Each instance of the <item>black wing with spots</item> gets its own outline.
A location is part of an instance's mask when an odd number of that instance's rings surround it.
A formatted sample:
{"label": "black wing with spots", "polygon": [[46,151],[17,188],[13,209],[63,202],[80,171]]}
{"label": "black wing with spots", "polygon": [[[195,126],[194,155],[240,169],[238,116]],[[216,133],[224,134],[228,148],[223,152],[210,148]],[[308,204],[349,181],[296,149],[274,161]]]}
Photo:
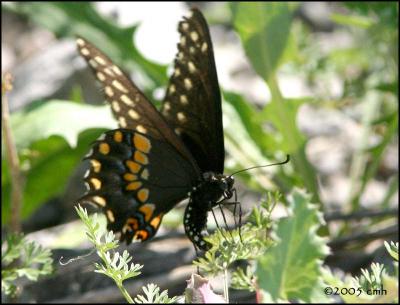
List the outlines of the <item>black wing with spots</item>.
{"label": "black wing with spots", "polygon": [[78,50],[90,66],[96,77],[103,87],[106,99],[110,103],[113,114],[118,121],[120,127],[139,131],[157,139],[162,139],[170,143],[181,154],[196,167],[195,162],[183,143],[171,129],[166,121],[154,106],[136,86],[122,70],[118,67],[102,52],[92,44],[80,36],[77,40]]}
{"label": "black wing with spots", "polygon": [[224,166],[224,146],[221,101],[221,97],[216,70],[211,39],[207,24],[201,12],[193,8],[192,15],[179,23],[180,41],[178,45],[178,52],[174,64],[174,71],[171,77],[162,106],[162,113],[168,122],[181,138],[196,160],[203,172],[211,171],[222,174]]}
{"label": "black wing with spots", "polygon": [[110,104],[114,115],[122,128],[105,133],[94,144],[87,158],[92,164],[85,177],[88,193],[78,202],[90,202],[102,208],[108,220],[108,229],[121,234],[121,240],[125,240],[129,243],[133,238],[143,240],[151,238],[156,232],[164,214],[185,197],[200,177],[200,171],[195,160],[180,138],[176,135],[164,118],[128,77],[107,56],[86,40],[78,37],[77,42],[80,54],[84,57],[103,87],[106,98]]}
{"label": "black wing with spots", "polygon": [[144,241],[152,237],[156,232],[163,216],[177,203],[185,198],[197,180],[197,175],[190,163],[177,153],[174,147],[165,142],[142,133],[127,129],[117,129],[105,133],[92,145],[92,150],[86,158],[90,160],[91,166],[85,176],[88,193],[78,201],[93,203],[103,209],[108,221],[108,229],[121,234],[120,238],[130,243],[133,238]]}

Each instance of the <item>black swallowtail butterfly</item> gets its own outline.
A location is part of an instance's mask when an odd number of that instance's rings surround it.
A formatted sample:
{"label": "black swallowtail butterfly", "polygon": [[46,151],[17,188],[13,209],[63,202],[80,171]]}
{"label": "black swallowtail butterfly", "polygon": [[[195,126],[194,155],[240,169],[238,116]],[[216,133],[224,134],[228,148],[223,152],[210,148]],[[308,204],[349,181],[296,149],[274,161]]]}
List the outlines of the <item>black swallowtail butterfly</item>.
{"label": "black swallowtail butterfly", "polygon": [[203,239],[208,212],[221,201],[232,197],[234,181],[232,177],[223,175],[224,163],[224,146],[221,103],[221,99],[209,30],[205,19],[199,10],[193,8],[190,16],[179,23],[180,41],[178,45],[178,53],[174,62],[174,72],[170,79],[160,113],[153,105],[126,75],[104,54],[83,38],[78,38],[77,42],[80,54],[85,58],[104,88],[105,95],[121,128],[104,133],[93,145],[91,152],[85,158],[90,160],[91,166],[84,178],[89,192],[79,200],[96,204],[103,209],[108,220],[108,229],[121,233],[121,239],[130,243],[133,238],[144,241],[154,236],[164,215],[182,200],[188,197],[189,201],[184,214],[184,226],[186,234],[196,247],[205,250],[210,246]]}

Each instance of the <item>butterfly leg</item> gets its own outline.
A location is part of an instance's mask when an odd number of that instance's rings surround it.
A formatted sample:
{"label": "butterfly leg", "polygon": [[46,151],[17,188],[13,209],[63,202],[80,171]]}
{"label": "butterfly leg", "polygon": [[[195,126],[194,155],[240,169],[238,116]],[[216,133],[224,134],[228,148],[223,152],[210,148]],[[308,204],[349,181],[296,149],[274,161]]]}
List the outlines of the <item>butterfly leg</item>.
{"label": "butterfly leg", "polygon": [[[219,225],[217,220],[213,209],[211,209],[211,212],[213,216],[215,222],[218,230],[220,231],[225,240],[229,240],[228,239],[224,234]],[[220,207],[222,215],[223,215],[224,220],[226,228],[226,229],[229,233],[226,220],[224,215],[220,204],[218,202],[218,206]]]}
{"label": "butterfly leg", "polygon": [[[222,204],[227,205],[234,205],[234,209],[233,213],[235,225],[235,227],[237,226],[236,219],[236,213],[237,205],[239,208],[239,225],[238,223],[239,229],[239,234],[240,240],[243,244],[242,236],[241,235],[242,217],[242,213],[241,204],[237,199],[237,193],[236,188],[233,188],[232,191],[234,195],[234,201],[232,202],[225,202]],[[221,200],[218,204],[220,207],[221,209],[220,203],[224,200]],[[225,218],[224,219],[225,221]],[[226,224],[226,221],[225,222]]]}

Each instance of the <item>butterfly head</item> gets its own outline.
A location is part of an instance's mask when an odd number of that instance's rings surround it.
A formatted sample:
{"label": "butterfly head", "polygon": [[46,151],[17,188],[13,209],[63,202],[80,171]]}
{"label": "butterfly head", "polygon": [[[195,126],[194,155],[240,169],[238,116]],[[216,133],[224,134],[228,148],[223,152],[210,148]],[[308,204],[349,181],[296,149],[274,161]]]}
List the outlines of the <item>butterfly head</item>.
{"label": "butterfly head", "polygon": [[221,175],[223,176],[220,178],[219,186],[223,192],[223,195],[225,199],[229,199],[232,197],[233,193],[234,178],[230,176],[225,176]]}
{"label": "butterfly head", "polygon": [[218,198],[223,195],[223,199],[229,199],[232,197],[233,193],[234,178],[232,176],[228,176],[221,174],[216,174],[212,172],[207,172],[203,174],[203,178],[206,183],[206,186],[209,190],[210,191],[215,194],[216,198],[214,198],[214,201],[218,201],[217,197]]}

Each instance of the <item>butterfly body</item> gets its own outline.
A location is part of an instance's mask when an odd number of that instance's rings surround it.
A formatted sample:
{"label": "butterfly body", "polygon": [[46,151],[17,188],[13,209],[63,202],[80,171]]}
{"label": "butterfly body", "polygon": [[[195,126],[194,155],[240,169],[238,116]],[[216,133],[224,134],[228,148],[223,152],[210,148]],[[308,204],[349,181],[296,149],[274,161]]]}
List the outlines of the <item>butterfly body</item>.
{"label": "butterfly body", "polygon": [[200,11],[194,9],[191,16],[180,23],[178,29],[181,35],[174,72],[170,79],[166,94],[159,112],[122,70],[97,48],[81,37],[77,41],[79,50],[103,86],[106,98],[121,128],[104,133],[93,145],[91,151],[86,157],[92,165],[85,176],[88,192],[80,201],[91,202],[102,208],[108,220],[108,229],[120,233],[121,239],[130,242],[134,239],[145,241],[155,235],[159,227],[163,216],[184,198],[190,198],[184,216],[184,225],[186,234],[196,247],[206,250],[209,246],[203,239],[207,221],[207,213],[220,202],[232,197],[233,177],[223,175],[224,159],[224,145],[222,125],[221,99],[209,31],[205,20]]}
{"label": "butterfly body", "polygon": [[211,172],[207,172],[202,175],[201,181],[194,187],[189,195],[189,203],[184,214],[184,222],[185,232],[194,245],[203,250],[208,249],[208,244],[204,242],[203,238],[205,234],[203,231],[206,227],[208,212],[216,206],[222,201],[232,197],[232,193],[234,181],[233,177],[228,176]]}

